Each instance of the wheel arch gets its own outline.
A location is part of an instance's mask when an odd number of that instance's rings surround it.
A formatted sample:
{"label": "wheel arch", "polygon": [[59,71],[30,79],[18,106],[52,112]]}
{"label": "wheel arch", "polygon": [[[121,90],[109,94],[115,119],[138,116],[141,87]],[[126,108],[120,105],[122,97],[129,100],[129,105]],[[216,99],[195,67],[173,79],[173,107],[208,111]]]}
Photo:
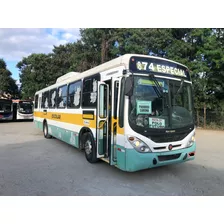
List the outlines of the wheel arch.
{"label": "wheel arch", "polygon": [[81,150],[81,143],[83,134],[84,134],[88,132],[92,135],[94,141],[94,136],[91,129],[87,127],[82,127],[79,133],[79,138],[78,136],[79,143],[79,147]]}

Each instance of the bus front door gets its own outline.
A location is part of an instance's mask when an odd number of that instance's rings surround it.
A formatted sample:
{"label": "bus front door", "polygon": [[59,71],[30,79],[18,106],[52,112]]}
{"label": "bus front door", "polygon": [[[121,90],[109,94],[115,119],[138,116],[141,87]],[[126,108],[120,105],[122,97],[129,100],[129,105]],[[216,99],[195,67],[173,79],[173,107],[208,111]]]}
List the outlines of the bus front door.
{"label": "bus front door", "polygon": [[97,108],[97,118],[96,137],[97,157],[97,158],[101,158],[103,157],[107,158],[108,156],[108,125],[109,105],[109,89],[108,85],[103,82],[98,81]]}
{"label": "bus front door", "polygon": [[120,82],[121,78],[111,78],[111,117],[110,119],[111,125],[110,125],[111,127],[109,131],[111,132],[111,147],[110,160],[110,164],[113,165],[117,164],[117,129],[118,117],[117,119],[118,107],[119,92]]}

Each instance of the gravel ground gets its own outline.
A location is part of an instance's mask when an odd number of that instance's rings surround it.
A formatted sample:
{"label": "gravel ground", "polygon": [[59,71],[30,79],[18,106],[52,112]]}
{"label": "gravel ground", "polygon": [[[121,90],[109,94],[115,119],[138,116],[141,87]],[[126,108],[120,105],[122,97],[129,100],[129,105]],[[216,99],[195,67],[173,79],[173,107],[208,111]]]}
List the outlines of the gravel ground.
{"label": "gravel ground", "polygon": [[86,161],[84,153],[56,139],[45,140],[41,131],[35,128],[33,122],[5,122],[0,124],[0,195],[68,195],[169,195],[224,195],[224,164],[222,160],[224,157],[224,131],[219,131],[197,130],[196,134],[197,146],[196,159],[192,161],[180,164],[140,171],[135,173],[127,173],[122,171],[103,162],[96,164],[91,164]]}

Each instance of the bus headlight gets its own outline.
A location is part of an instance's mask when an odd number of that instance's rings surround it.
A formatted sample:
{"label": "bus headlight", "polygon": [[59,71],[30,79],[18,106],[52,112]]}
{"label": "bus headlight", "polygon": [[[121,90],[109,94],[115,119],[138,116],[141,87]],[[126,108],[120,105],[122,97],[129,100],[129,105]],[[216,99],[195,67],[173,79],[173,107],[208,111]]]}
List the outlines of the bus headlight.
{"label": "bus headlight", "polygon": [[135,137],[131,136],[128,136],[128,140],[131,144],[138,152],[143,152],[141,153],[146,152],[151,152],[151,150],[148,145],[139,139]]}
{"label": "bus headlight", "polygon": [[187,144],[187,147],[191,147],[195,141],[195,132],[191,137]]}

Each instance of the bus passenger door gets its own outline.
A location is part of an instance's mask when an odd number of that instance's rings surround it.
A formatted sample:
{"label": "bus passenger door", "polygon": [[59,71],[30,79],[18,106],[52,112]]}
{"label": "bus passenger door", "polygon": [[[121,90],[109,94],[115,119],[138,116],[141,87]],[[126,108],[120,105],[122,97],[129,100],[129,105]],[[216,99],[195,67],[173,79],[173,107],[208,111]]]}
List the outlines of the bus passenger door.
{"label": "bus passenger door", "polygon": [[118,114],[117,116],[118,110],[118,101],[120,82],[121,78],[111,78],[111,109],[110,107],[111,113],[111,117],[110,124],[111,127],[109,131],[111,132],[111,148],[110,159],[110,163],[111,165],[115,165],[117,162],[117,156],[116,152],[117,152],[116,148],[117,144],[117,132],[118,118],[117,120]]}
{"label": "bus passenger door", "polygon": [[103,82],[98,81],[97,107],[97,118],[96,137],[97,157],[97,158],[108,157],[108,119],[109,93],[109,89],[108,85]]}
{"label": "bus passenger door", "polygon": [[39,94],[38,105],[38,111],[40,115],[40,118],[43,118],[42,109],[42,93]]}
{"label": "bus passenger door", "polygon": [[40,105],[39,109],[41,113],[41,115],[40,115],[43,120],[47,118],[47,109],[42,106],[44,105],[43,102],[44,97],[43,92],[42,94],[39,98],[40,104],[38,105]]}

